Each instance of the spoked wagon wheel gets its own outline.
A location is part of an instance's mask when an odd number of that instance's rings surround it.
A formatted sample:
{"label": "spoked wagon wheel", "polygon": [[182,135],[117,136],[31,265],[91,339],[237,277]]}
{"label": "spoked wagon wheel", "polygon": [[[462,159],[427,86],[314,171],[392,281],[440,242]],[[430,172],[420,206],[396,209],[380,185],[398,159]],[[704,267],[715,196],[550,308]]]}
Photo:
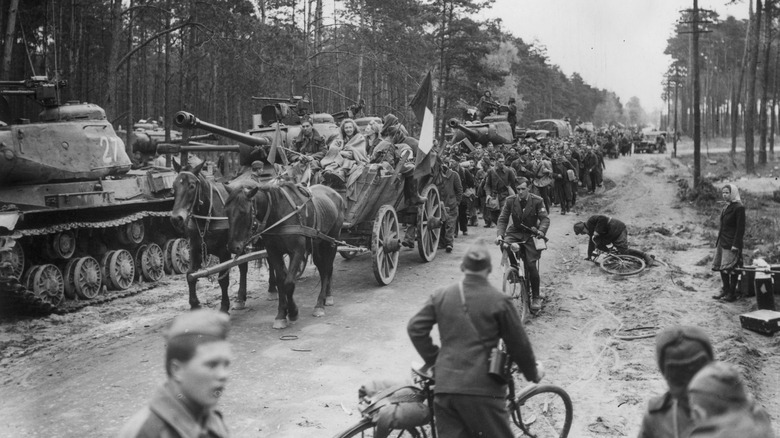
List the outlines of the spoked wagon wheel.
{"label": "spoked wagon wheel", "polygon": [[600,263],[600,268],[611,274],[626,276],[636,274],[643,271],[646,266],[644,260],[638,257],[624,254],[608,254]]}
{"label": "spoked wagon wheel", "polygon": [[428,262],[433,260],[436,254],[439,242],[441,231],[443,208],[438,190],[435,185],[432,184],[425,187],[421,195],[425,199],[425,203],[418,208],[417,223],[418,232],[417,236],[418,252],[423,261]]}
{"label": "spoked wagon wheel", "polygon": [[376,279],[380,285],[386,285],[391,283],[396,273],[398,264],[401,238],[400,233],[400,227],[396,213],[393,207],[389,205],[383,205],[379,210],[375,219],[372,234],[372,244],[371,246],[373,271]]}
{"label": "spoked wagon wheel", "polygon": [[86,299],[93,299],[100,293],[102,284],[102,277],[100,265],[97,260],[92,257],[84,257],[78,259],[73,272],[73,280],[76,294],[81,298]]}

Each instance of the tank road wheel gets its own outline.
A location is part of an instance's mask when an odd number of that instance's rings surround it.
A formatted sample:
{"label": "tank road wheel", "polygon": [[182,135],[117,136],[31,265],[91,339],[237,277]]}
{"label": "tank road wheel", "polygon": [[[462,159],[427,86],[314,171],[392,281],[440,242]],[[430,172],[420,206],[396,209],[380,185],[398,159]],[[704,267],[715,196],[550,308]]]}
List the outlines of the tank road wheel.
{"label": "tank road wheel", "polygon": [[74,234],[70,231],[64,231],[51,235],[49,238],[46,252],[49,258],[66,260],[72,257],[75,252],[76,246],[76,239]]}
{"label": "tank road wheel", "polygon": [[183,238],[178,238],[171,247],[171,267],[173,272],[177,274],[181,274],[185,273],[189,270],[191,261],[190,256],[191,247],[188,240]]}
{"label": "tank road wheel", "polygon": [[118,240],[124,245],[134,246],[139,244],[144,240],[145,232],[143,221],[139,220],[118,227]]}
{"label": "tank road wheel", "polygon": [[135,274],[135,280],[137,281],[141,279],[141,269],[143,253],[148,249],[148,245],[144,244],[137,247],[133,253],[134,257],[135,265],[137,268]]}
{"label": "tank road wheel", "polygon": [[374,223],[372,234],[372,261],[374,276],[380,285],[387,285],[391,283],[396,273],[399,259],[401,238],[400,233],[400,227],[396,213],[393,207],[389,205],[384,205],[380,208]]}
{"label": "tank road wheel", "polygon": [[102,283],[108,287],[112,286],[111,285],[108,273],[109,269],[108,269],[111,257],[115,251],[111,250],[103,254],[100,264],[101,272],[102,280],[101,278]]}
{"label": "tank road wheel", "polygon": [[421,195],[425,199],[425,203],[418,208],[417,223],[418,232],[417,237],[418,251],[422,260],[426,262],[432,261],[435,257],[440,239],[443,211],[438,189],[432,184],[425,187]]}
{"label": "tank road wheel", "polygon": [[78,258],[75,266],[73,278],[76,293],[80,298],[87,299],[93,299],[100,293],[102,284],[102,275],[100,265],[96,259],[88,256],[88,257]]}
{"label": "tank road wheel", "polygon": [[163,249],[164,261],[164,272],[169,275],[174,273],[172,266],[172,251],[174,244],[178,239],[170,239],[165,242]]}
{"label": "tank road wheel", "polygon": [[25,264],[25,260],[24,251],[20,242],[17,241],[11,248],[11,251],[8,253],[10,258],[9,261],[10,261],[14,278],[20,279],[24,270]]}
{"label": "tank road wheel", "polygon": [[120,250],[113,251],[108,263],[107,268],[110,283],[115,289],[122,290],[126,290],[132,285],[135,275],[135,264],[132,256],[130,252],[121,248]]}
{"label": "tank road wheel", "polygon": [[75,270],[77,262],[81,259],[77,258],[73,258],[68,261],[63,270],[64,282],[64,293],[66,298],[71,299],[75,299],[77,295],[76,296],[76,291],[74,279]]}
{"label": "tank road wheel", "polygon": [[136,267],[145,280],[153,282],[159,281],[164,275],[164,258],[163,251],[156,243],[145,245],[145,249],[140,253],[140,260],[137,259]]}
{"label": "tank road wheel", "polygon": [[33,282],[36,271],[43,265],[33,265],[28,269],[23,278],[21,282],[27,290],[33,290]]}
{"label": "tank road wheel", "polygon": [[59,268],[51,264],[39,265],[31,277],[27,288],[40,298],[56,306],[57,306],[64,300],[64,281],[63,276]]}

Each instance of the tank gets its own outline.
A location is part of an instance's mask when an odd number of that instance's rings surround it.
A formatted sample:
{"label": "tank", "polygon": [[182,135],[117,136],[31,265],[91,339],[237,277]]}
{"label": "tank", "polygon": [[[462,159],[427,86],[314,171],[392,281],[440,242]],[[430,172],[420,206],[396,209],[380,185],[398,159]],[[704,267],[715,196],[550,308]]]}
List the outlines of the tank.
{"label": "tank", "polygon": [[512,143],[511,128],[504,115],[486,117],[482,122],[476,122],[462,123],[455,119],[450,119],[448,123],[450,127],[454,130],[452,141],[453,144],[468,138],[471,143],[480,143],[485,147],[489,141],[495,145]]}
{"label": "tank", "polygon": [[[337,119],[334,115],[327,113],[310,113],[310,102],[304,98],[296,96],[289,99],[262,97],[253,97],[254,100],[258,100],[265,103],[261,109],[260,113],[253,116],[254,127],[249,131],[249,135],[265,137],[271,142],[276,134],[277,122],[282,133],[282,147],[291,148],[295,139],[301,131],[301,122],[305,116],[312,119],[314,129],[323,137],[328,145],[334,140],[340,137]],[[346,116],[353,116],[362,110],[362,105],[334,114],[342,119]]]}
{"label": "tank", "polygon": [[36,121],[14,118],[6,111],[0,111],[4,120],[0,127],[0,309],[3,313],[64,312],[138,291],[162,278],[165,274],[181,270],[189,262],[188,249],[176,235],[168,220],[173,201],[171,187],[177,173],[167,169],[133,170],[123,142],[107,119],[104,110],[97,105],[79,102],[58,103],[59,90],[66,83],[50,81],[44,77],[35,77],[28,80],[0,82],[4,110],[9,109],[5,97],[20,96],[32,98],[44,107]]}

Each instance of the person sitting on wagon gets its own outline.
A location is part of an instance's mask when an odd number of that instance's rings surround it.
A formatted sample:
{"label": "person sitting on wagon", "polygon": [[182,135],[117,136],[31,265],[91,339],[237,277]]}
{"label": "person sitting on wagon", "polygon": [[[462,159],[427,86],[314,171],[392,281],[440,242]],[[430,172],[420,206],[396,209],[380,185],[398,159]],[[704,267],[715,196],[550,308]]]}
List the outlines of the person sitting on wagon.
{"label": "person sitting on wagon", "polygon": [[328,152],[321,161],[323,179],[325,184],[333,187],[342,186],[347,181],[347,177],[351,171],[368,162],[368,156],[366,152],[366,138],[360,133],[354,120],[349,118],[343,120],[340,127],[341,137],[341,141],[334,141],[331,145]]}
{"label": "person sitting on wagon", "polygon": [[384,118],[384,123],[380,134],[382,139],[376,146],[373,151],[369,160],[370,163],[387,163],[394,169],[401,159],[406,155],[405,161],[401,169],[401,174],[404,178],[404,195],[408,205],[414,205],[423,204],[426,200],[418,195],[417,182],[413,176],[415,158],[415,154],[417,147],[417,140],[406,135],[406,130],[394,114],[387,114]]}
{"label": "person sitting on wagon", "polygon": [[320,162],[327,152],[327,148],[325,140],[313,126],[313,121],[309,118],[303,118],[301,125],[301,131],[296,137],[293,142],[293,151],[298,153],[289,154],[289,161],[293,163],[299,161],[306,163],[313,171],[320,169]]}
{"label": "person sitting on wagon", "polygon": [[639,257],[644,260],[648,267],[652,266],[655,257],[639,250],[629,248],[628,241],[627,226],[621,221],[614,218],[602,215],[593,215],[585,222],[580,221],[574,224],[573,228],[576,235],[586,234],[590,237],[588,243],[588,250],[586,260],[593,260],[594,256],[594,252],[597,248],[602,251],[609,252],[613,249],[620,254],[625,254]]}

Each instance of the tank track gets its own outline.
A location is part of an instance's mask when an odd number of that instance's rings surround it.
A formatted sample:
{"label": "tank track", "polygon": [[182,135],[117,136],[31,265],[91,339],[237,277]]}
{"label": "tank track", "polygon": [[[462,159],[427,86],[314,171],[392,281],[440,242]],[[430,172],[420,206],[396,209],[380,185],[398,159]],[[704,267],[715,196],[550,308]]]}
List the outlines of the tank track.
{"label": "tank track", "polygon": [[[74,312],[88,306],[97,305],[125,297],[131,296],[156,287],[158,283],[150,283],[134,286],[124,291],[106,291],[105,286],[99,296],[90,300],[63,300],[62,304],[58,306],[40,297],[25,287],[16,279],[0,280],[1,302],[0,315],[28,315],[43,316],[51,314],[65,314]],[[69,230],[91,228],[109,228],[127,224],[146,217],[167,217],[170,212],[150,211],[141,211],[116,219],[107,221],[79,222],[66,223],[42,228],[16,230],[23,236],[33,236],[44,235]]]}

